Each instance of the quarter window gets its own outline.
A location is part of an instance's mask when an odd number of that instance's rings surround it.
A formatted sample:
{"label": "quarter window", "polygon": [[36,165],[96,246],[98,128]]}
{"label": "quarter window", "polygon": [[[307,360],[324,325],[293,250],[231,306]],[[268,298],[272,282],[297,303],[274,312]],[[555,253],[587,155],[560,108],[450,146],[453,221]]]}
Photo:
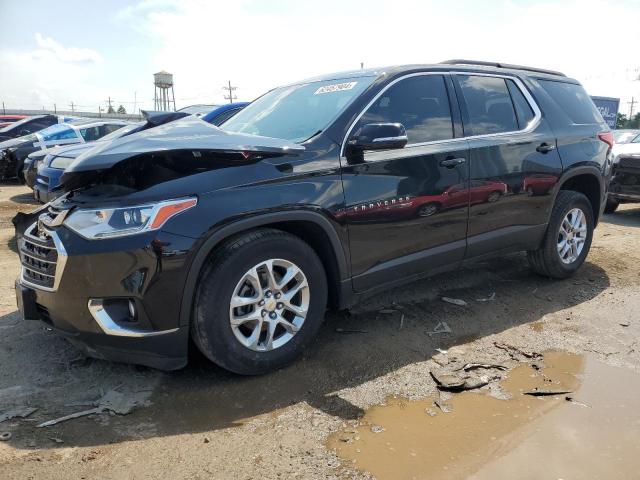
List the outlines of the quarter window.
{"label": "quarter window", "polygon": [[467,109],[468,121],[465,125],[465,132],[467,136],[499,133],[519,130],[514,108],[505,79],[497,77],[466,75],[460,75],[458,77],[465,104]]}
{"label": "quarter window", "polygon": [[421,75],[402,80],[387,89],[368,109],[360,119],[353,131],[358,131],[360,126],[370,123],[402,123],[406,130],[409,144],[451,139],[453,135],[453,129],[448,97],[444,77],[440,75]]}
{"label": "quarter window", "polygon": [[516,112],[518,122],[520,129],[523,129],[534,119],[535,115],[529,103],[520,89],[513,80],[506,79],[507,84]]}

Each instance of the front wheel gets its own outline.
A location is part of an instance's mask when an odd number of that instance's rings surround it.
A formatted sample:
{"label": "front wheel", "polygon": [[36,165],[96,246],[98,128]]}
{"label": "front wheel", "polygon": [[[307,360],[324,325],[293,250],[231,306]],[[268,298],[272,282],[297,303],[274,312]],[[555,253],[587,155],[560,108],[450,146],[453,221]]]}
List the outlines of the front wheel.
{"label": "front wheel", "polygon": [[193,322],[191,331],[195,342],[204,355],[219,366],[238,374],[255,375],[279,368],[294,360],[316,334],[323,320],[327,301],[327,282],[323,265],[314,250],[300,238],[280,230],[262,229],[241,235],[217,250],[202,273],[196,297]]}
{"label": "front wheel", "polygon": [[594,225],[594,216],[590,202],[583,194],[575,191],[562,190],[558,194],[542,244],[538,250],[528,251],[528,260],[533,270],[537,273],[548,277],[560,279],[566,278],[574,274],[584,262],[589,251],[592,240]]}

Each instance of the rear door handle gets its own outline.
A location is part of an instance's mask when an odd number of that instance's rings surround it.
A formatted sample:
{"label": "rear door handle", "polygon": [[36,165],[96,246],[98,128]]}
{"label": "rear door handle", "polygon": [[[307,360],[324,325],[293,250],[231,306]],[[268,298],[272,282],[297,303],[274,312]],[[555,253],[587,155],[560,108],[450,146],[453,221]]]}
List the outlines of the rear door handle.
{"label": "rear door handle", "polygon": [[543,143],[537,147],[536,150],[537,152],[546,154],[547,153],[555,149],[555,147],[556,146],[545,143]]}
{"label": "rear door handle", "polygon": [[442,166],[448,168],[453,168],[458,165],[462,164],[466,162],[466,158],[461,157],[458,157],[454,158],[448,158],[440,162],[440,166]]}

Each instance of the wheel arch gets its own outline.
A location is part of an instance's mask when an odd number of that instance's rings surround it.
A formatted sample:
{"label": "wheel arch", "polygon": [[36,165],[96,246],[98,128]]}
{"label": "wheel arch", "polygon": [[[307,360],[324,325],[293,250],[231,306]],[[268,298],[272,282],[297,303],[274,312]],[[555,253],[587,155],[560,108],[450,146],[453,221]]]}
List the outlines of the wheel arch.
{"label": "wheel arch", "polygon": [[323,214],[312,211],[297,211],[295,212],[276,212],[259,215],[233,222],[217,230],[204,241],[195,254],[190,266],[183,291],[180,312],[180,326],[189,325],[198,282],[202,269],[207,259],[215,249],[232,236],[260,228],[273,228],[288,232],[299,237],[311,246],[321,259],[327,275],[327,282],[329,289],[329,305],[339,307],[348,302],[347,297],[351,292],[344,287],[350,277],[349,266],[344,246],[338,233],[329,219]]}
{"label": "wheel arch", "polygon": [[591,204],[593,211],[595,226],[598,223],[606,197],[606,190],[602,173],[598,168],[591,166],[579,166],[571,169],[563,175],[558,183],[558,187],[555,193],[555,198],[561,190],[569,190],[579,192],[585,195]]}

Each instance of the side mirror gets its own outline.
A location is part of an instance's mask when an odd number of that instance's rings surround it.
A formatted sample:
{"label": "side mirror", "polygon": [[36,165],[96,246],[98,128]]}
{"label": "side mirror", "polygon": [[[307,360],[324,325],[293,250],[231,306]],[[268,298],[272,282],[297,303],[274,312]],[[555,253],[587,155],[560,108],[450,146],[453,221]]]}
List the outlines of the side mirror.
{"label": "side mirror", "polygon": [[357,151],[372,150],[401,149],[407,144],[408,140],[405,128],[401,123],[371,123],[361,126],[348,142],[348,146],[352,149]]}

